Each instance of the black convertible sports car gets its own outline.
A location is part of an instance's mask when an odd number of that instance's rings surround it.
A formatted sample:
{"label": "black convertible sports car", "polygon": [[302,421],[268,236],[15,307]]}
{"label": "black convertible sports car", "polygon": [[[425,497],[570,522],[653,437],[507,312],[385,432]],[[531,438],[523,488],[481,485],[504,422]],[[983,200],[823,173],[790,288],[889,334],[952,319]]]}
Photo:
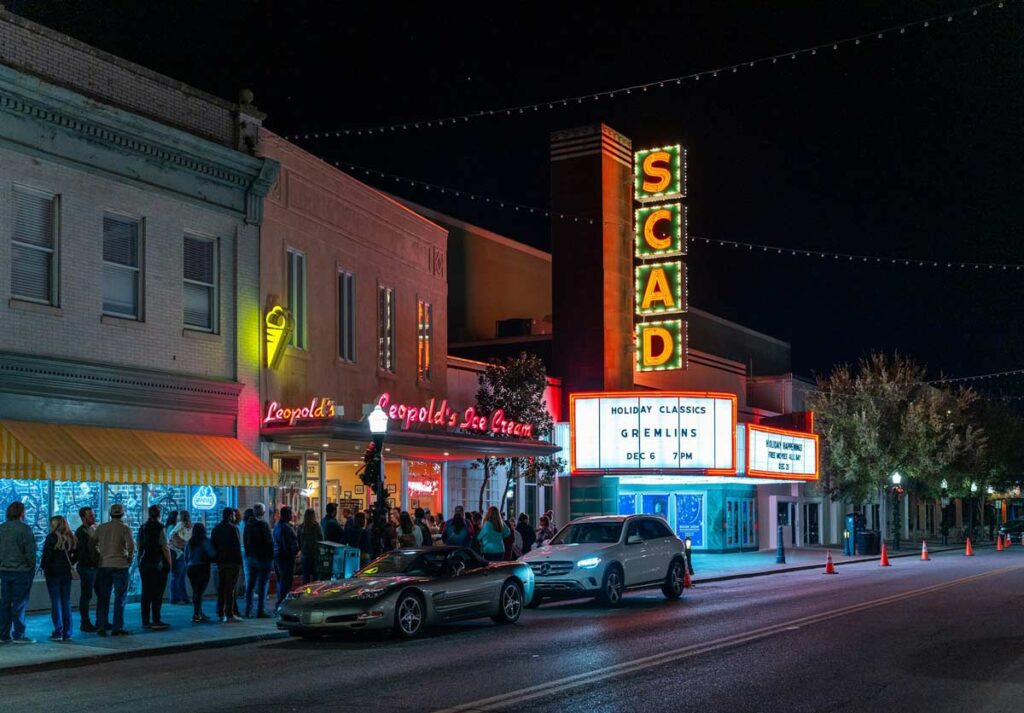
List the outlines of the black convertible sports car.
{"label": "black convertible sports car", "polygon": [[366,629],[392,629],[401,636],[411,638],[421,633],[423,627],[445,622],[489,616],[497,623],[511,623],[517,621],[523,609],[534,596],[534,575],[530,567],[523,562],[488,562],[466,547],[431,547],[394,550],[372,561],[352,578],[314,583],[298,587],[288,594],[278,614],[277,626],[294,636],[317,638],[327,634]]}

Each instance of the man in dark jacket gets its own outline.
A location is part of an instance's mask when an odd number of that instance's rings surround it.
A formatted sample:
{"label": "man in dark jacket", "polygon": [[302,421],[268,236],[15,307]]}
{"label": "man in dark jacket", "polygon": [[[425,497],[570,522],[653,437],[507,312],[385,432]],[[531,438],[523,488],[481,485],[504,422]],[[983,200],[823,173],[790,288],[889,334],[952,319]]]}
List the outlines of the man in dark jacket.
{"label": "man in dark jacket", "polygon": [[531,526],[529,516],[525,513],[521,513],[518,519],[516,529],[520,534],[522,538],[522,554],[528,553],[536,542],[536,534],[534,530]]}
{"label": "man in dark jacket", "polygon": [[265,611],[265,603],[270,573],[274,560],[274,543],[270,527],[264,519],[266,509],[264,504],[256,503],[253,508],[254,516],[246,525],[244,532],[245,557],[249,572],[249,578],[246,584],[246,596],[245,617],[252,617],[253,593],[257,593],[257,618],[270,618]]}
{"label": "man in dark jacket", "polygon": [[291,523],[292,517],[292,509],[286,506],[281,508],[279,515],[279,521],[273,531],[274,566],[277,578],[277,599],[276,608],[280,608],[285,596],[291,591],[293,585],[295,560],[299,550],[299,544],[294,528]]}
{"label": "man in dark jacket", "polygon": [[137,540],[138,561],[142,588],[141,597],[141,616],[143,629],[163,630],[169,628],[161,619],[161,607],[168,576],[171,566],[171,558],[164,524],[160,520],[161,509],[159,505],[151,505],[148,510],[149,519],[140,527]]}
{"label": "man in dark jacket", "polygon": [[414,511],[414,526],[419,528],[422,534],[422,546],[427,547],[433,546],[433,536],[425,520],[426,516],[425,510],[421,507],[417,507]]}
{"label": "man in dark jacket", "polygon": [[89,507],[79,508],[79,517],[82,523],[75,532],[77,544],[77,566],[80,583],[80,593],[79,608],[81,621],[80,632],[94,632],[97,628],[90,622],[90,607],[95,585],[96,576],[99,565],[99,557],[95,532],[96,519],[93,509]]}
{"label": "man in dark jacket", "polygon": [[324,540],[341,544],[349,544],[342,526],[337,519],[337,511],[338,507],[337,503],[328,503],[326,507],[326,514],[321,523],[321,528],[323,532]]}
{"label": "man in dark jacket", "polygon": [[242,561],[241,538],[237,527],[234,523],[234,509],[229,507],[222,510],[222,521],[214,527],[210,538],[217,555],[216,561],[218,566],[218,590],[217,613],[221,622],[234,621],[239,622],[243,620],[238,615],[237,602],[235,598],[235,590]]}

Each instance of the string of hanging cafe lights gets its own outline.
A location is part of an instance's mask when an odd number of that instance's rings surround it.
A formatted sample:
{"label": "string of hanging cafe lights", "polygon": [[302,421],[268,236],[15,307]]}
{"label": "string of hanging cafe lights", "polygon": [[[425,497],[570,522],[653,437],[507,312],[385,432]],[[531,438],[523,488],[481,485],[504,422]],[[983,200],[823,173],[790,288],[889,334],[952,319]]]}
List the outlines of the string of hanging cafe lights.
{"label": "string of hanging cafe lights", "polygon": [[[1014,263],[937,260],[933,258],[920,258],[868,255],[775,246],[771,245],[687,235],[687,241],[691,244],[702,244],[773,255],[822,259],[852,263],[887,265],[903,267],[949,270],[1022,271],[1024,264]],[[502,198],[497,198],[377,170],[343,161],[323,158],[324,161],[355,176],[376,179],[402,187],[410,187],[487,205],[491,207],[521,214],[589,224],[604,222],[593,217],[555,211]]]}
{"label": "string of hanging cafe lights", "polygon": [[909,32],[951,23],[956,19],[964,17],[975,17],[982,13],[1001,10],[1015,0],[995,0],[957,10],[813,45],[682,75],[590,93],[580,94],[544,101],[476,111],[468,113],[423,120],[398,122],[368,127],[325,130],[291,134],[284,137],[290,140],[315,140],[348,136],[378,135],[419,129],[449,126],[489,117],[509,117],[550,110],[596,101],[679,86],[686,83],[717,78],[759,67],[835,51],[845,48],[905,35]]}

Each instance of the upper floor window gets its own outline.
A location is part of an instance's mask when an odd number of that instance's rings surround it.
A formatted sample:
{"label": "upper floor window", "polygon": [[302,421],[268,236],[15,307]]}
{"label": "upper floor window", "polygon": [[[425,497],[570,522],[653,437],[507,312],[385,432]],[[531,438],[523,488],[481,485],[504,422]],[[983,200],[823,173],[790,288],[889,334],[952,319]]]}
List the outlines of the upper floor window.
{"label": "upper floor window", "polygon": [[431,303],[419,300],[417,304],[417,358],[418,378],[422,381],[431,381],[432,370],[433,310]]}
{"label": "upper floor window", "polygon": [[54,305],[58,304],[57,252],[58,230],[58,201],[56,196],[31,189],[17,186],[13,188],[14,204],[14,226],[12,234],[11,275],[11,297]]}
{"label": "upper floor window", "polygon": [[184,286],[183,284],[184,323],[186,327],[213,332],[217,330],[218,302],[218,254],[216,239],[195,237],[186,235],[184,239],[183,268]]}
{"label": "upper floor window", "polygon": [[384,371],[395,372],[395,289],[381,286],[378,290],[378,368]]}
{"label": "upper floor window", "polygon": [[289,343],[293,348],[306,349],[308,345],[306,312],[307,304],[307,283],[306,254],[294,249],[287,249],[287,285],[288,307],[294,321],[294,329]]}
{"label": "upper floor window", "polygon": [[354,363],[356,359],[355,354],[355,335],[356,331],[355,312],[355,279],[353,274],[343,271],[338,271],[338,357],[344,361]]}
{"label": "upper floor window", "polygon": [[137,220],[110,215],[104,215],[103,223],[103,313],[115,316],[142,320],[141,222]]}

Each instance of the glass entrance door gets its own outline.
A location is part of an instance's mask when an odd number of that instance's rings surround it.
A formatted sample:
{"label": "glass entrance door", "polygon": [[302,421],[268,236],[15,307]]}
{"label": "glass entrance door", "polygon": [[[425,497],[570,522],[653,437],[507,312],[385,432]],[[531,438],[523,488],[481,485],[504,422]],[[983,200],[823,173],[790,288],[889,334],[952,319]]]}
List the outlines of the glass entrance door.
{"label": "glass entrance door", "polygon": [[820,531],[819,519],[821,507],[819,503],[803,503],[803,517],[803,543],[806,545],[815,545],[820,543],[819,535]]}
{"label": "glass entrance door", "polygon": [[754,546],[756,542],[756,501],[752,498],[726,498],[726,548],[744,548]]}

